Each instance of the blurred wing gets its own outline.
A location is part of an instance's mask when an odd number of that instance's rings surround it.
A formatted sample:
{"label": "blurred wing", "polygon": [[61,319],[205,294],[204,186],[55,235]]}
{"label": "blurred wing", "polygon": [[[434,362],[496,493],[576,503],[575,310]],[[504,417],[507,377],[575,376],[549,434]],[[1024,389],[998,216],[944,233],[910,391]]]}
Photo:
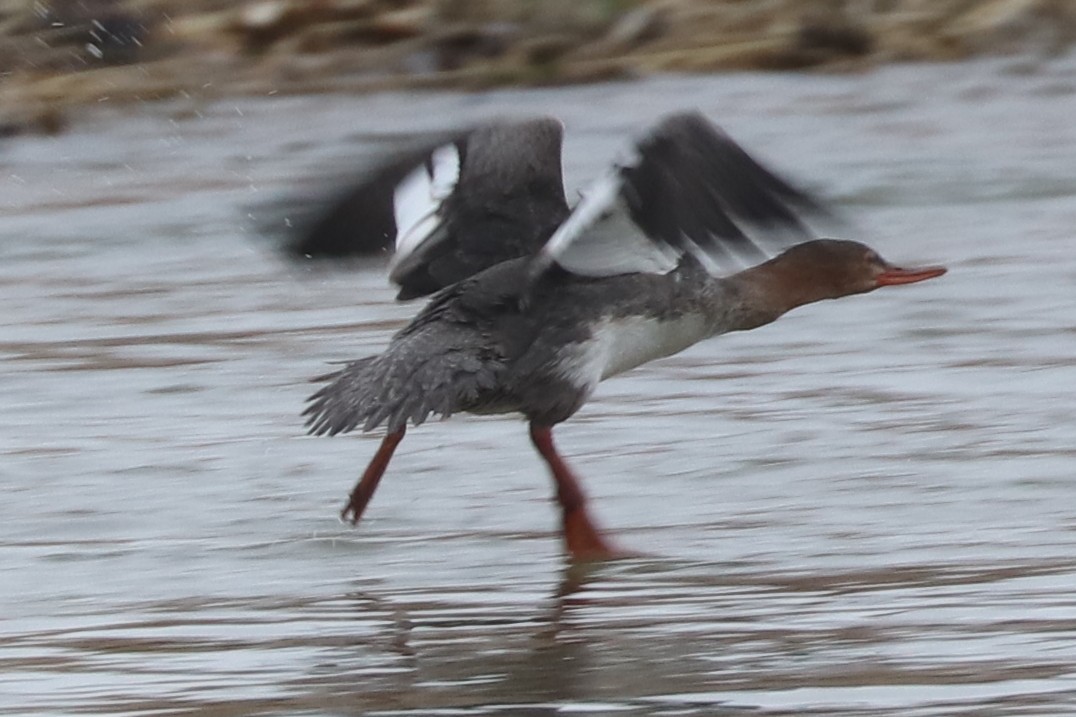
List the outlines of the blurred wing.
{"label": "blurred wing", "polygon": [[715,275],[736,271],[765,259],[789,245],[813,236],[804,219],[809,215],[829,216],[828,210],[816,200],[761,165],[719,130],[696,113],[674,115],[664,120],[635,146],[637,157],[596,182],[570,216],[544,246],[536,262],[537,271],[555,262],[570,272],[587,276],[604,276],[633,272],[664,273],[675,267],[684,254],[691,254]]}
{"label": "blurred wing", "polygon": [[394,250],[397,233],[395,198],[397,186],[420,168],[426,167],[439,147],[452,146],[463,139],[467,133],[456,131],[410,139],[380,159],[366,160],[362,168],[327,177],[317,182],[322,188],[285,200],[281,208],[272,212],[274,223],[282,223],[287,235],[284,240],[285,250],[293,257],[304,259],[337,259],[345,257],[385,254]]}
{"label": "blurred wing", "polygon": [[527,120],[495,123],[474,129],[460,143],[435,151],[427,164],[407,177],[395,191],[396,219],[399,229],[390,278],[401,287],[399,299],[427,294],[468,277],[501,262],[535,254],[568,215],[561,170],[561,145],[564,128],[552,117]]}
{"label": "blurred wing", "polygon": [[446,133],[407,152],[400,153],[347,184],[313,220],[301,223],[290,246],[294,255],[335,257],[394,249],[389,278],[401,287],[398,298],[405,299],[426,295],[502,261],[535,254],[568,214],[561,174],[562,125],[552,117],[488,124],[460,132]]}
{"label": "blurred wing", "polygon": [[393,209],[396,228],[394,266],[405,257],[411,254],[426,241],[436,242],[443,239],[444,233],[437,234],[444,226],[442,214],[445,202],[456,188],[459,180],[461,159],[459,150],[454,143],[435,148],[428,160],[409,174],[395,187],[393,195]]}

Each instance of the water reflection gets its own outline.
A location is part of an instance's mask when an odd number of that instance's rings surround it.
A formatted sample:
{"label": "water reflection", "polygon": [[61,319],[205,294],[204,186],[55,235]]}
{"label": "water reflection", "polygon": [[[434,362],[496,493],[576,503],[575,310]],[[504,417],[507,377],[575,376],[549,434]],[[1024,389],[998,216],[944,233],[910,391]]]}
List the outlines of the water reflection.
{"label": "water reflection", "polygon": [[1051,615],[1027,616],[1025,606],[1036,594],[1070,581],[1074,563],[1028,567],[908,566],[890,571],[818,575],[753,574],[735,566],[650,560],[564,572],[559,590],[547,596],[467,587],[353,592],[317,599],[185,600],[129,607],[123,617],[82,615],[70,625],[24,631],[3,648],[6,684],[45,711],[75,706],[94,712],[251,714],[255,712],[349,714],[554,714],[568,712],[647,714],[783,714],[785,709],[845,715],[937,709],[959,714],[1029,698],[1043,705],[1075,697],[1072,601]]}

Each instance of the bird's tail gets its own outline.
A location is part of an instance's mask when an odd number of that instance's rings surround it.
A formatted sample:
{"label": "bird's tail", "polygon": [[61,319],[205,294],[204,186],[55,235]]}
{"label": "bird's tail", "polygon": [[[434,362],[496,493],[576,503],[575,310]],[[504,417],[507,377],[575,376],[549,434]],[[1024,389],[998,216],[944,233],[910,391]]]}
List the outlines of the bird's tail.
{"label": "bird's tail", "polygon": [[308,398],[308,405],[303,412],[309,433],[316,435],[335,434],[349,431],[371,422],[375,406],[377,379],[380,372],[376,363],[378,356],[372,356],[348,362],[340,369],[316,377],[311,381],[316,383],[329,382]]}
{"label": "bird's tail", "polygon": [[474,345],[452,347],[429,356],[422,352],[406,351],[401,345],[382,354],[349,362],[339,369],[313,380],[328,383],[311,396],[303,413],[309,433],[317,435],[333,435],[358,429],[367,432],[385,423],[389,431],[396,431],[409,422],[419,426],[431,413],[443,417],[477,406],[497,385],[500,361],[492,360]]}

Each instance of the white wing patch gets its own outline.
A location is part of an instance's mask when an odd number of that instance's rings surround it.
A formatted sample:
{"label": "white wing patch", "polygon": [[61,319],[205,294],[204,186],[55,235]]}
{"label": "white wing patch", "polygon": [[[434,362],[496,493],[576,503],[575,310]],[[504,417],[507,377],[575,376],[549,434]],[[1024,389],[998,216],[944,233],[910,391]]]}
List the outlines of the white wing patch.
{"label": "white wing patch", "polygon": [[394,213],[397,230],[393,265],[412,253],[424,242],[435,234],[440,222],[440,209],[445,199],[451,195],[459,181],[460,165],[459,152],[454,144],[440,146],[432,153],[430,165],[421,165],[405,177],[397,186],[394,193]]}
{"label": "white wing patch", "polygon": [[580,202],[539,253],[531,271],[534,277],[554,263],[575,274],[594,278],[630,273],[664,274],[674,269],[685,255],[692,255],[712,276],[725,276],[761,262],[784,249],[815,234],[803,215],[825,215],[825,207],[758,163],[717,128],[696,112],[670,115],[634,145],[634,155],[593,184]]}
{"label": "white wing patch", "polygon": [[567,220],[559,227],[540,252],[538,261],[545,266],[555,261],[566,270],[579,275],[597,277],[631,273],[645,273],[664,274],[676,267],[681,253],[666,244],[651,241],[633,221],[621,194],[623,182],[617,169],[593,183]]}

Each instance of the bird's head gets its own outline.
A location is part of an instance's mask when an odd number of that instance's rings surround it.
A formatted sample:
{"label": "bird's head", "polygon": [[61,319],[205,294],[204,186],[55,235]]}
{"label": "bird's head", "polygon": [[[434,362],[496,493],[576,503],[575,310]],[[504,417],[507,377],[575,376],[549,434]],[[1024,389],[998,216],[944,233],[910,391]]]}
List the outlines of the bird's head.
{"label": "bird's head", "polygon": [[836,298],[849,295],[869,292],[881,287],[914,283],[938,277],[946,273],[946,268],[938,266],[907,268],[895,266],[882,258],[876,251],[865,245],[854,241],[830,239],[821,239],[803,243],[790,248],[779,257],[781,263],[792,269],[799,282],[818,294],[817,299]]}

